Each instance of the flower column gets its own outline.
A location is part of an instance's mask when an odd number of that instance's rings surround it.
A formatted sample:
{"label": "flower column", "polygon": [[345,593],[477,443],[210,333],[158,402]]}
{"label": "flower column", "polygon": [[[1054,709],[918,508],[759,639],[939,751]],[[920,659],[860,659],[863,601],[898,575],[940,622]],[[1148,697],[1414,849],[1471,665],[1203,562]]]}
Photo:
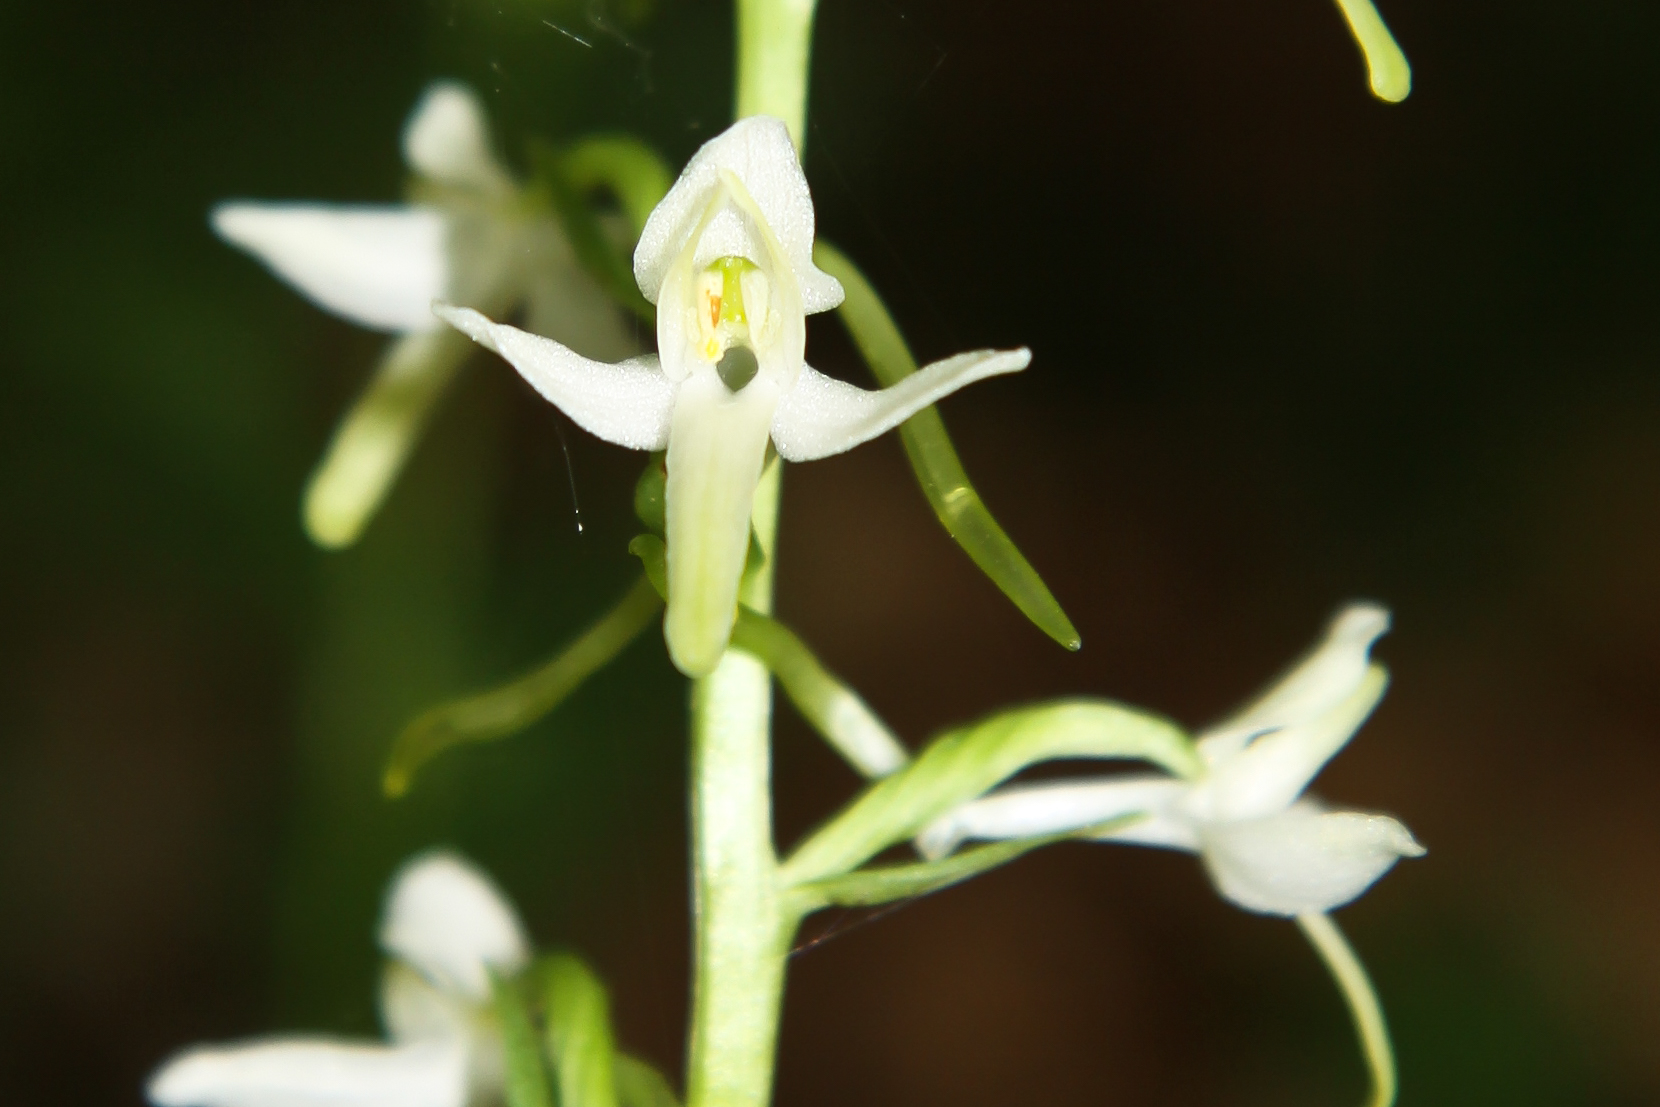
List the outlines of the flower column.
{"label": "flower column", "polygon": [[[729,649],[712,674],[698,681],[692,697],[692,807],[695,979],[686,1093],[687,1107],[759,1107],[770,1100],[788,946],[797,920],[786,916],[780,901],[770,808],[770,676],[759,660]],[[737,116],[767,114],[783,120],[799,151],[802,146],[814,0],[738,0]],[[767,562],[746,581],[741,600],[761,613],[771,611],[782,464],[776,462],[765,470],[754,496],[753,524]]]}

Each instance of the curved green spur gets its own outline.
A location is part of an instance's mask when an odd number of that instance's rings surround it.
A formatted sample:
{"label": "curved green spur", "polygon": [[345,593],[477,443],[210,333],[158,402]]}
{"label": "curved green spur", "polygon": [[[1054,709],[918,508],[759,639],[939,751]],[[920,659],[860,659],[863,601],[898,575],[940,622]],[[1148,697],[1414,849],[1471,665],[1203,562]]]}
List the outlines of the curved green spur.
{"label": "curved green spur", "polygon": [[406,793],[417,770],[436,755],[453,746],[497,739],[516,733],[545,716],[592,674],[612,660],[647,626],[662,608],[662,601],[651,583],[642,577],[612,610],[546,663],[504,686],[429,709],[405,727],[396,739],[383,775],[383,790],[390,799]]}
{"label": "curved green spur", "polygon": [[[1070,651],[1082,646],[1079,634],[1042,579],[991,514],[968,479],[937,409],[930,407],[909,418],[900,428],[904,449],[924,493],[947,531],[994,584],[1040,629]],[[897,327],[872,285],[845,255],[821,241],[814,248],[814,264],[840,281],[847,296],[837,311],[878,381],[886,388],[917,371],[917,365]]]}

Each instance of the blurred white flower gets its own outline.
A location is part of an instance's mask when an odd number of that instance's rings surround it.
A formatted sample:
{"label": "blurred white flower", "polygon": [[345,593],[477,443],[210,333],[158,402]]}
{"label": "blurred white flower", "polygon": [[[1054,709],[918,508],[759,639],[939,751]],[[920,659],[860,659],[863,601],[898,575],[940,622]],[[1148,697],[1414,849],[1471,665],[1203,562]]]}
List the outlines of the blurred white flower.
{"label": "blurred white flower", "polygon": [[498,889],[476,868],[452,854],[434,852],[409,862],[394,880],[384,911],[379,943],[391,958],[382,981],[381,1010],[388,1043],[353,1042],[324,1037],[278,1036],[239,1043],[192,1047],[166,1063],[150,1080],[146,1094],[155,1107],[458,1107],[499,1099],[504,1064],[502,1047],[491,1011],[491,973],[510,975],[526,966],[530,948],[515,913]]}
{"label": "blurred white flower", "polygon": [[749,541],[752,501],[771,441],[787,461],[813,460],[842,452],[894,427],[916,412],[973,381],[1026,367],[1030,351],[976,351],[936,362],[892,387],[872,393],[821,375],[805,364],[806,315],[837,307],[843,289],[812,263],[815,216],[809,189],[783,122],[765,116],[743,119],[701,147],[646,223],[633,260],[641,293],[657,306],[658,354],[611,365],[589,359],[561,344],[492,322],[479,312],[446,306],[436,309],[445,320],[507,359],[551,402],[596,436],[630,448],[667,451],[668,648],[677,666],[692,676],[706,674],[718,663],[730,637]]}
{"label": "blurred white flower", "polygon": [[403,131],[403,155],[415,175],[409,205],[364,205],[234,201],[217,205],[210,219],[219,236],[249,252],[317,305],[361,326],[398,334],[363,396],[344,419],[308,487],[303,516],[314,541],[331,548],[351,544],[377,508],[416,440],[425,417],[469,350],[432,316],[431,303],[439,298],[502,314],[524,304],[529,325],[595,357],[621,357],[635,349],[618,311],[580,266],[561,228],[544,205],[533,205],[493,153],[483,108],[472,90],[455,82],[438,82],[427,89]]}
{"label": "blurred white flower", "polygon": [[1244,909],[1289,917],[1328,911],[1358,897],[1399,859],[1425,853],[1404,825],[1389,816],[1346,810],[1332,811],[1302,793],[1321,767],[1343,747],[1377,704],[1388,681],[1383,667],[1369,661],[1370,647],[1388,629],[1389,613],[1380,607],[1358,603],[1333,619],[1323,642],[1257,701],[1201,737],[1197,744],[1204,769],[1192,780],[1143,775],[1011,786],[990,793],[937,820],[918,837],[918,848],[929,857],[945,856],[965,839],[1020,837],[1086,827],[1137,813],[1146,816],[1099,838],[1198,852],[1220,894]]}

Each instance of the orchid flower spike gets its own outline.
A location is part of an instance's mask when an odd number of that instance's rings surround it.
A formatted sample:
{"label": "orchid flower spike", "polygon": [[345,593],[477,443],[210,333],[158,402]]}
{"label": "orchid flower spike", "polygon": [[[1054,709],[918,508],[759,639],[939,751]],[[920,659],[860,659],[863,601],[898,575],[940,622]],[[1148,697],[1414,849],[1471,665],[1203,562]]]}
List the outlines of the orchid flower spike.
{"label": "orchid flower spike", "polygon": [[768,116],[743,119],[702,147],[646,222],[634,258],[634,272],[642,294],[657,306],[658,355],[610,365],[588,359],[563,345],[493,322],[478,312],[440,304],[438,315],[509,361],[541,394],[584,428],[608,441],[640,450],[667,450],[666,525],[669,588],[665,635],[673,662],[689,676],[713,670],[729,641],[749,542],[753,497],[771,442],[786,461],[807,461],[841,453],[896,426],[921,409],[976,380],[1025,368],[1029,350],[975,351],[936,362],[890,388],[871,393],[820,374],[804,363],[806,315],[835,308],[844,297],[841,285],[813,264],[814,212],[809,189],[784,124]]}
{"label": "orchid flower spike", "polygon": [[1303,793],[1320,768],[1345,745],[1381,699],[1388,679],[1382,666],[1369,660],[1370,647],[1388,629],[1389,613],[1379,606],[1355,603],[1335,616],[1322,643],[1255,702],[1199,738],[1197,745],[1203,768],[1192,780],[1146,775],[1020,785],[997,790],[937,820],[918,837],[919,850],[932,857],[947,855],[964,839],[1021,837],[1087,827],[1142,812],[1141,820],[1100,835],[1100,839],[1174,848],[1199,853],[1218,892],[1241,908],[1292,917],[1328,911],[1355,899],[1403,857],[1419,857],[1425,852],[1402,823],[1386,815],[1328,808]]}
{"label": "orchid flower spike", "polygon": [[355,541],[403,464],[432,405],[469,350],[430,314],[433,300],[442,299],[500,313],[525,305],[529,325],[595,357],[623,356],[635,347],[620,315],[580,264],[552,213],[526,202],[523,191],[494,155],[482,104],[467,86],[444,80],[428,87],[403,130],[403,151],[414,178],[406,206],[234,201],[217,205],[210,219],[219,236],[252,254],[316,305],[364,327],[398,334],[368,388],[340,425],[307,490],[303,514],[308,531],[321,546],[342,547]]}
{"label": "orchid flower spike", "polygon": [[503,1088],[504,1050],[491,1010],[492,974],[510,975],[524,968],[531,954],[521,924],[501,892],[478,869],[451,853],[431,853],[409,861],[394,880],[384,913],[379,942],[392,959],[382,980],[381,1011],[389,1042],[353,1042],[324,1037],[280,1036],[227,1045],[194,1046],[169,1061],[152,1076],[146,1094],[155,1107],[460,1107],[499,1101]]}

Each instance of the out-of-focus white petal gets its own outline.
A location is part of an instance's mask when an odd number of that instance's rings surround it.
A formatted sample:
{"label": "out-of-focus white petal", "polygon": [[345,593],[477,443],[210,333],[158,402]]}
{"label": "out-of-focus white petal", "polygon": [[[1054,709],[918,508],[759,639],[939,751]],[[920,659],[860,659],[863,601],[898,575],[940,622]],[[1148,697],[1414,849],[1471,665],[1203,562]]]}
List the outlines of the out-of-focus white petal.
{"label": "out-of-focus white petal", "polygon": [[212,226],[222,238],[256,256],[278,275],[319,306],[363,326],[388,331],[422,331],[437,327],[430,310],[432,300],[446,296],[451,275],[446,252],[446,220],[438,211],[426,207],[344,206],[298,203],[230,202],[216,206],[211,215]]}
{"label": "out-of-focus white petal", "polygon": [[633,449],[656,450],[667,446],[677,387],[660,372],[656,356],[645,356],[614,364],[590,360],[551,340],[502,324],[496,324],[476,311],[440,303],[431,309],[443,320],[504,358],[542,395],[583,428],[605,440]]}
{"label": "out-of-focus white petal", "polygon": [[1417,857],[1425,852],[1402,823],[1387,816],[1350,811],[1324,812],[1314,803],[1304,802],[1269,818],[1237,822],[1198,824],[1202,857],[1217,888],[1228,899],[1251,911],[1286,916],[1331,910],[1359,896],[1401,857]]}
{"label": "out-of-focus white petal", "polygon": [[327,548],[341,548],[355,542],[385,496],[413,446],[434,403],[471,349],[465,338],[446,328],[399,337],[384,357],[366,389],[343,418],[323,458],[312,475],[304,498],[303,519],[312,540]]}
{"label": "out-of-focus white petal", "polygon": [[504,896],[481,871],[454,854],[441,852],[423,855],[406,864],[393,883],[383,915],[379,940],[385,950],[424,974],[434,985],[483,1003],[491,993],[490,972],[515,973],[529,960],[529,945],[514,910]]}
{"label": "out-of-focus white petal", "polygon": [[[783,122],[770,117],[751,117],[739,121],[700,148],[644,226],[634,257],[635,274],[642,293],[655,304],[667,274],[703,221],[711,197],[719,186],[721,170],[728,170],[742,182],[781,245],[800,290],[803,307],[809,313],[832,309],[844,299],[840,284],[813,264],[814,211],[808,186]],[[710,250],[760,259],[737,210],[719,212],[703,232]]]}
{"label": "out-of-focus white petal", "polygon": [[511,180],[492,154],[487,117],[476,93],[466,85],[453,81],[439,81],[428,86],[405,126],[402,143],[407,163],[417,172],[439,183],[500,193],[511,187]]}
{"label": "out-of-focus white petal", "polygon": [[[1162,815],[1189,785],[1169,777],[1136,775],[1081,781],[1066,780],[1004,787],[962,806],[934,821],[916,837],[917,850],[927,859],[942,858],[968,839],[1006,839],[1056,833],[1088,827],[1139,812],[1149,817],[1132,825],[1100,836],[1104,839],[1134,841],[1194,850],[1198,842],[1184,824],[1169,821]],[[1131,836],[1142,823],[1154,823],[1150,836]]]}
{"label": "out-of-focus white petal", "polygon": [[461,1041],[430,1042],[394,1047],[346,1043],[324,1039],[274,1038],[237,1045],[192,1048],[165,1064],[150,1080],[146,1094],[155,1107],[464,1107],[467,1085],[467,1049]]}
{"label": "out-of-focus white petal", "polygon": [[790,461],[808,461],[834,455],[858,445],[894,427],[923,408],[975,381],[1024,369],[1031,362],[1029,349],[1006,351],[973,351],[935,362],[890,387],[873,392],[827,377],[805,365],[795,387],[784,393],[773,421],[772,436],[781,456]]}
{"label": "out-of-focus white petal", "polygon": [[1209,777],[1195,788],[1189,799],[1190,811],[1200,817],[1217,820],[1249,820],[1269,816],[1291,805],[1328,760],[1344,746],[1377,705],[1388,683],[1383,667],[1372,664],[1348,696],[1318,716],[1263,734],[1235,754],[1213,764]]}
{"label": "out-of-focus white petal", "polygon": [[249,252],[321,308],[375,330],[431,330],[439,324],[432,316],[432,302],[447,293],[451,269],[445,249],[445,218],[431,207],[333,206],[329,204],[271,204],[238,201],[212,208],[212,227],[222,239]]}
{"label": "out-of-focus white petal", "polygon": [[731,393],[712,369],[695,372],[679,388],[668,445],[665,497],[669,596],[663,627],[671,659],[686,675],[701,676],[711,672],[725,651],[735,619],[739,587],[749,547],[754,494],[760,476],[778,393],[768,378],[757,374],[740,392]]}
{"label": "out-of-focus white petal", "polygon": [[389,961],[383,973],[380,996],[380,1007],[382,1022],[391,1041],[400,1044],[428,1041],[466,1041],[471,1031],[471,1004],[469,1000],[439,989],[419,973],[401,961]]}
{"label": "out-of-focus white petal", "polygon": [[1375,604],[1356,603],[1346,606],[1330,622],[1324,639],[1285,673],[1262,696],[1211,729],[1199,739],[1199,752],[1212,765],[1242,749],[1258,733],[1311,720],[1328,712],[1350,697],[1366,676],[1370,650],[1375,641],[1390,628],[1389,610]]}

